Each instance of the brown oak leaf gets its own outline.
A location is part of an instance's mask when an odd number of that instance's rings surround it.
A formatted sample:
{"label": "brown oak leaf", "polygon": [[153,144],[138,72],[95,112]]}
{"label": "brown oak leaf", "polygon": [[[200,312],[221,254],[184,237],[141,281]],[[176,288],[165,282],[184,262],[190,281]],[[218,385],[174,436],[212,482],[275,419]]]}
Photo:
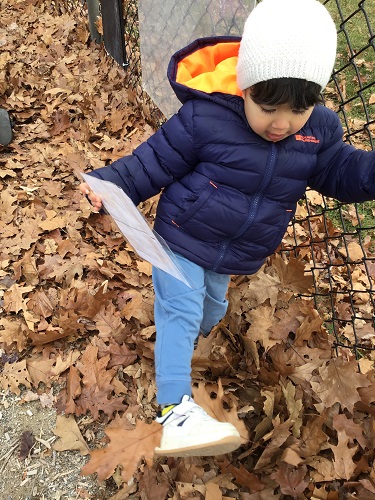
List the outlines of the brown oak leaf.
{"label": "brown oak leaf", "polygon": [[239,468],[238,468],[233,465],[228,461],[219,464],[222,473],[224,474],[229,472],[235,479],[235,482],[241,486],[247,487],[250,491],[254,492],[263,490],[266,486],[256,475],[249,471],[241,464]]}
{"label": "brown oak leaf", "polygon": [[282,256],[275,254],[272,263],[273,268],[276,269],[278,275],[281,283],[279,288],[286,288],[291,290],[296,293],[305,293],[309,291],[314,284],[312,274],[310,273],[305,273],[305,263],[302,261],[292,257],[287,263],[283,260]]}
{"label": "brown oak leaf", "polygon": [[108,369],[117,366],[121,366],[124,368],[132,364],[136,361],[137,357],[137,352],[131,351],[125,343],[120,344],[110,337],[108,346],[100,337],[94,337],[92,340],[92,344],[97,346],[99,350],[98,352],[98,356],[101,357],[107,354],[110,354],[110,359],[107,366]]}
{"label": "brown oak leaf", "polygon": [[356,360],[352,360],[348,361],[342,357],[332,359],[319,368],[320,380],[312,381],[311,385],[314,391],[321,400],[324,407],[332,407],[336,402],[340,403],[342,407],[352,411],[355,403],[362,400],[357,388],[371,386],[370,380],[364,375],[359,373]]}
{"label": "brown oak leaf", "polygon": [[56,422],[56,427],[54,430],[54,434],[60,438],[53,446],[53,449],[57,451],[73,450],[77,450],[82,454],[80,455],[85,455],[89,453],[88,447],[80,431],[76,421],[73,415],[67,417],[59,415],[58,414]]}
{"label": "brown oak leaf", "polygon": [[[219,421],[232,423],[236,428],[241,436],[241,440],[243,444],[247,443],[249,439],[249,433],[243,420],[239,420],[237,413],[237,406],[235,400],[231,395],[225,396],[221,381],[219,380],[218,385],[216,390],[210,386],[210,392],[214,389],[218,397],[212,399],[204,384],[200,383],[197,388],[192,389],[195,402],[204,408],[209,415]],[[226,398],[230,405],[230,410],[226,410],[223,404]]]}
{"label": "brown oak leaf", "polygon": [[3,316],[0,320],[0,327],[4,327],[0,331],[0,342],[4,343],[6,346],[10,346],[15,343],[18,351],[22,351],[26,347],[27,341],[27,337],[28,329],[25,323],[19,319],[15,321],[9,319]]}
{"label": "brown oak leaf", "polygon": [[277,277],[269,275],[264,272],[264,268],[262,268],[255,276],[250,279],[249,287],[248,291],[249,297],[254,305],[258,305],[263,304],[268,302],[268,300],[272,307],[276,304],[278,295],[280,288],[280,279]]}
{"label": "brown oak leaf", "polygon": [[122,336],[122,332],[125,330],[125,326],[118,314],[116,316],[116,308],[112,303],[108,303],[105,307],[102,307],[94,317],[93,320],[95,321],[96,327],[99,331],[99,336],[106,340],[110,338],[114,338],[120,340]]}
{"label": "brown oak leaf", "polygon": [[111,396],[111,391],[115,389],[114,385],[109,391],[109,388],[105,389],[99,388],[96,386],[90,386],[88,387],[84,386],[79,397],[75,400],[76,408],[75,415],[84,415],[88,412],[90,412],[94,419],[98,420],[100,410],[111,418],[112,418],[115,412],[125,410],[126,406],[123,401],[123,397]]}
{"label": "brown oak leaf", "polygon": [[353,419],[347,418],[347,416],[343,414],[337,414],[333,416],[333,428],[338,432],[345,432],[346,434],[351,440],[353,442],[354,438],[358,442],[363,449],[371,446],[370,437],[364,433],[364,428],[362,424],[356,423]]}
{"label": "brown oak leaf", "polygon": [[159,473],[154,468],[146,465],[140,475],[139,483],[140,487],[140,491],[146,493],[146,498],[149,500],[159,500],[167,498],[167,493],[170,487],[169,482],[167,476]]}
{"label": "brown oak leaf", "polygon": [[322,445],[328,441],[328,437],[323,431],[324,418],[320,414],[319,416],[310,418],[302,429],[300,444],[300,452],[303,457],[307,458],[318,454],[321,449]]}
{"label": "brown oak leaf", "polygon": [[96,472],[100,481],[107,479],[113,474],[118,466],[122,466],[121,476],[124,482],[127,482],[133,475],[141,459],[144,458],[150,466],[153,461],[155,447],[159,446],[162,432],[162,426],[154,421],[150,425],[138,420],[134,429],[128,430],[120,427],[114,428],[107,428],[105,431],[110,440],[110,444],[106,448],[95,450],[90,453],[90,460],[83,468],[81,472],[85,476]]}
{"label": "brown oak leaf", "polygon": [[279,468],[277,472],[271,475],[272,479],[274,479],[279,483],[281,491],[284,495],[289,495],[295,498],[299,495],[301,495],[309,484],[309,480],[307,476],[307,469],[306,465],[296,468],[284,462],[280,462]]}
{"label": "brown oak leaf", "polygon": [[248,312],[245,318],[249,321],[250,325],[246,333],[246,335],[254,341],[260,341],[264,348],[267,350],[281,341],[271,339],[272,332],[270,330],[275,324],[274,316],[275,308],[267,305],[260,305],[255,309]]}
{"label": "brown oak leaf", "polygon": [[271,439],[267,446],[260,457],[253,470],[260,470],[269,465],[272,460],[273,461],[280,451],[282,446],[285,442],[291,435],[291,427],[293,426],[293,422],[289,419],[282,423],[280,423],[279,418],[273,420],[274,427],[270,434]]}
{"label": "brown oak leaf", "polygon": [[337,446],[330,445],[334,455],[334,469],[337,474],[338,478],[349,480],[351,477],[356,467],[356,463],[353,460],[353,456],[357,453],[358,445],[349,448],[349,438],[345,432],[346,431],[338,431],[338,442]]}
{"label": "brown oak leaf", "polygon": [[77,406],[76,415],[86,414],[89,410],[96,420],[99,416],[100,409],[111,418],[115,411],[124,410],[123,398],[114,396],[115,388],[112,381],[117,372],[115,368],[107,370],[106,368],[110,358],[109,354],[98,359],[98,348],[90,343],[86,348],[81,358],[75,365],[83,376],[82,380],[83,386],[81,394],[75,402]]}
{"label": "brown oak leaf", "polygon": [[21,310],[25,309],[26,305],[23,296],[33,290],[33,286],[21,286],[15,283],[4,293],[4,307],[7,312],[13,312],[17,313]]}
{"label": "brown oak leaf", "polygon": [[66,393],[65,414],[75,414],[76,408],[75,399],[80,395],[82,390],[81,385],[81,381],[78,369],[74,366],[71,366],[69,372],[67,379]]}
{"label": "brown oak leaf", "polygon": [[31,388],[30,377],[29,373],[26,366],[26,359],[18,362],[12,363],[6,363],[3,370],[2,375],[0,379],[0,383],[4,390],[9,390],[15,394],[19,395],[21,391],[19,386],[22,384],[27,388]]}

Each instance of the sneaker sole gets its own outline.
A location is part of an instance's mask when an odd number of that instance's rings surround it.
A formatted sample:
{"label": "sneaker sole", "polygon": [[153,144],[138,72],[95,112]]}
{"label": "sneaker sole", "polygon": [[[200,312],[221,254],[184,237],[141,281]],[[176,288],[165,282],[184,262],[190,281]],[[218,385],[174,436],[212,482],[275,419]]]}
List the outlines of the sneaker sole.
{"label": "sneaker sole", "polygon": [[155,448],[155,456],[185,457],[192,456],[214,456],[226,454],[231,452],[238,448],[241,444],[241,437],[229,436],[215,442],[180,448],[172,449],[167,449]]}

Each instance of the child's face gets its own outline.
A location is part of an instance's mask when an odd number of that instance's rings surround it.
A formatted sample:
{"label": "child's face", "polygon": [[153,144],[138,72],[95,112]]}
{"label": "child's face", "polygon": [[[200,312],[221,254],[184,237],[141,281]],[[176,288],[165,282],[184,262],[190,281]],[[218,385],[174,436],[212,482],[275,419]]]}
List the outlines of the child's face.
{"label": "child's face", "polygon": [[298,132],[305,124],[309,118],[315,106],[312,106],[306,109],[298,110],[292,109],[289,104],[271,105],[256,104],[251,98],[249,89],[246,89],[243,95],[246,118],[252,130],[264,139],[271,142],[278,142],[285,138]]}

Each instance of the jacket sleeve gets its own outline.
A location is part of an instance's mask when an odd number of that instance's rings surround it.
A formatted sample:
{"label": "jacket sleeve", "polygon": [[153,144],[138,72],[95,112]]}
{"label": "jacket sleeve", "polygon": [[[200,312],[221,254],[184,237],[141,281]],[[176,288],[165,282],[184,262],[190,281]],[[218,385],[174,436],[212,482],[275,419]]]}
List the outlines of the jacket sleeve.
{"label": "jacket sleeve", "polygon": [[332,114],[333,125],[331,135],[324,147],[317,155],[317,166],[314,174],[308,181],[309,186],[315,190],[326,196],[331,197],[343,202],[356,203],[367,201],[375,199],[375,151],[368,151],[360,150],[348,144],[344,143],[342,139],[343,131],[339,118],[336,114]]}
{"label": "jacket sleeve", "polygon": [[193,138],[194,122],[194,101],[189,101],[154,134],[150,138],[135,149],[133,154],[122,158],[107,166],[94,170],[89,174],[104,180],[112,182],[124,190],[136,205],[157,194],[164,188],[176,180],[181,178],[194,169],[197,162]]}

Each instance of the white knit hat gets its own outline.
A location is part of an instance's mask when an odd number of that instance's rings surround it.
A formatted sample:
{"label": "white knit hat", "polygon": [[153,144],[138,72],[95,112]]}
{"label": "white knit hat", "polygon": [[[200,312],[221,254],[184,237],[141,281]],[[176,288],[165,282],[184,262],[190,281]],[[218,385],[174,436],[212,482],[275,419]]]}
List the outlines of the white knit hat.
{"label": "white knit hat", "polygon": [[259,82],[275,78],[298,78],[317,83],[324,89],[330,78],[336,57],[337,33],[333,20],[325,7],[318,0],[262,0],[251,13],[246,21],[239,51],[237,70],[237,81],[240,89],[244,90]]}

